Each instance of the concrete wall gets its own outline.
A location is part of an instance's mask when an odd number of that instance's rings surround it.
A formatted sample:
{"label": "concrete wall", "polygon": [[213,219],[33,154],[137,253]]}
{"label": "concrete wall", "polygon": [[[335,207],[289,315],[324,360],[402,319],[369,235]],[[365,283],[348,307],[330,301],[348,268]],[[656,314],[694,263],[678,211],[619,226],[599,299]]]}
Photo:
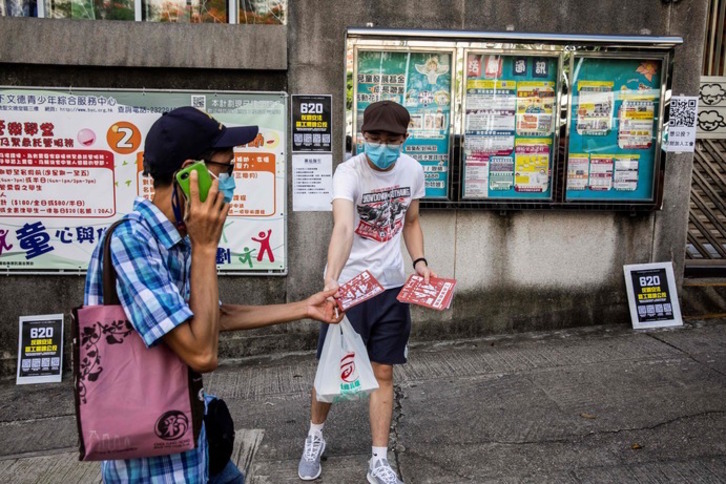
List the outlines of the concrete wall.
{"label": "concrete wall", "polygon": [[[582,0],[497,0],[409,1],[360,0],[356,3],[322,0],[291,0],[288,27],[154,24],[0,18],[0,85],[259,90],[285,90],[292,94],[333,94],[334,120],[344,119],[345,86],[344,67],[345,28],[367,26],[396,28],[682,36],[685,43],[676,49],[673,93],[695,95],[698,91],[707,0],[688,0],[673,4],[655,0],[633,2]],[[459,279],[459,289],[451,311],[439,313],[414,309],[414,338],[440,338],[607,323],[629,324],[622,272],[622,264],[673,260],[680,281],[683,265],[692,156],[686,154],[667,157],[663,211],[644,216],[599,212],[522,211],[502,214],[484,211],[427,211],[422,215],[428,261],[441,274]],[[221,293],[224,301],[251,303],[283,302],[302,298],[321,287],[326,248],[332,224],[329,213],[292,212],[288,206],[289,275],[284,278],[222,278]],[[82,276],[13,276],[0,278],[0,376],[14,373],[18,315],[65,312],[82,300]],[[311,321],[226,336],[220,348],[224,357],[313,348],[317,325]],[[334,124],[334,160],[342,159],[343,122]],[[39,49],[34,39],[44,39]]]}
{"label": "concrete wall", "polygon": [[[0,17],[0,85],[169,89],[194,89],[256,91],[287,91],[287,26],[181,24],[177,25],[127,22],[4,18]],[[16,371],[18,318],[22,315],[58,313],[70,314],[70,309],[82,303],[84,277],[77,275],[47,276],[2,276],[0,283],[0,377],[14,375]],[[220,289],[222,300],[260,304],[287,301],[287,281],[283,278],[253,278],[223,278]],[[278,344],[275,337],[245,335],[245,339],[225,338],[222,346],[224,355],[261,354],[275,347],[308,348],[315,338],[310,331],[307,339],[289,338]],[[70,369],[69,317],[67,317],[65,368]],[[33,39],[41,39],[40,45]]]}
{"label": "concrete wall", "polygon": [[[483,211],[427,211],[423,216],[428,261],[439,273],[459,279],[453,310],[438,314],[415,309],[414,337],[433,338],[606,323],[630,323],[622,271],[622,264],[673,260],[680,285],[683,265],[692,159],[690,155],[669,155],[666,164],[664,210],[643,217],[610,212],[514,212],[504,215]],[[343,114],[345,27],[369,27],[412,29],[455,29],[478,31],[556,32],[560,33],[683,36],[684,44],[676,49],[672,92],[695,95],[698,89],[707,1],[690,1],[671,4],[656,0],[644,0],[636,2],[570,0],[552,1],[463,0],[446,2],[428,1],[412,2],[358,1],[352,9],[346,2],[302,1],[290,2],[289,92],[334,94],[334,112]],[[308,263],[300,256],[315,247],[324,247],[328,233],[322,229],[310,246],[291,246],[291,296],[299,296],[319,281],[317,273],[304,270]],[[291,237],[296,237],[310,230],[311,217],[296,215],[291,219]],[[343,126],[337,126],[336,139],[343,137]]]}

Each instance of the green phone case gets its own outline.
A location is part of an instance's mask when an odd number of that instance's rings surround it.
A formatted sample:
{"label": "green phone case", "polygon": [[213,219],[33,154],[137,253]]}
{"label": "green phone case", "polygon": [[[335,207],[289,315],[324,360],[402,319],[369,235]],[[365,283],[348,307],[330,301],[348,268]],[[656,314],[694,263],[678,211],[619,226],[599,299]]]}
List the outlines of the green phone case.
{"label": "green phone case", "polygon": [[188,199],[190,196],[190,175],[191,171],[197,171],[198,175],[199,196],[201,201],[205,201],[212,183],[212,178],[203,161],[199,161],[177,172],[176,178],[182,190]]}

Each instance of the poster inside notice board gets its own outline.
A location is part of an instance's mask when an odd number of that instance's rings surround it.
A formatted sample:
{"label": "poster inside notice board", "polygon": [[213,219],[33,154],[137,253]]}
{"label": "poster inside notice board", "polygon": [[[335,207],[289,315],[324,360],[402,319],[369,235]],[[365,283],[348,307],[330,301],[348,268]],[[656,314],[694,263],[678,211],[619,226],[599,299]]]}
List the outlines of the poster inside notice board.
{"label": "poster inside notice board", "polygon": [[359,49],[357,53],[357,69],[355,109],[356,153],[364,152],[364,141],[360,129],[363,123],[363,112],[369,104],[382,100],[392,100],[406,107],[410,114],[409,137],[404,145],[404,152],[421,163],[424,169],[426,180],[426,199],[446,199],[448,195],[450,168],[449,152],[450,144],[452,107],[452,79],[453,51],[414,52],[410,51],[380,50],[371,51]]}
{"label": "poster inside notice board", "polygon": [[655,196],[654,186],[658,144],[657,140],[661,108],[661,89],[663,77],[663,59],[637,57],[619,58],[574,56],[571,68],[571,100],[567,168],[566,201],[653,201]]}
{"label": "poster inside notice board", "polygon": [[556,148],[555,141],[557,86],[559,56],[503,54],[470,51],[466,53],[465,110],[462,186],[462,199],[518,199],[522,200],[551,199],[552,189],[551,181],[553,153]]}

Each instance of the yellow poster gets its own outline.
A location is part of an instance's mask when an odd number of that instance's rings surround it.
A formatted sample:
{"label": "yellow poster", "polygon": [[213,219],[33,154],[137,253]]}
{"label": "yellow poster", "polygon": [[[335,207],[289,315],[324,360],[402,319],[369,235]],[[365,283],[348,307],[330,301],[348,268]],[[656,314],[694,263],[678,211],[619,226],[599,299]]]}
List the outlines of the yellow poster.
{"label": "yellow poster", "polygon": [[520,192],[544,192],[548,190],[550,173],[549,166],[552,140],[548,138],[528,138],[526,139],[518,139],[515,143],[515,191]]}
{"label": "yellow poster", "polygon": [[554,82],[548,81],[520,81],[517,86],[516,129],[518,135],[541,136],[548,136],[552,134],[554,127],[553,123],[554,119],[553,113],[553,109],[555,102]]}

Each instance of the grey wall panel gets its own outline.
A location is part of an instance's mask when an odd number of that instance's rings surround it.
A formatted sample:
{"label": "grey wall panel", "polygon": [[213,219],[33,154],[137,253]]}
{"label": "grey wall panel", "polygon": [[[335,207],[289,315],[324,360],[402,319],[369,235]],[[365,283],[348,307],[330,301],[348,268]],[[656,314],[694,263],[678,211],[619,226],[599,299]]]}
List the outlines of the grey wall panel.
{"label": "grey wall panel", "polygon": [[[697,95],[707,0],[691,0],[669,5],[661,1],[503,0],[405,1],[363,0],[356,2],[317,0],[289,1],[288,26],[196,25],[0,18],[0,84],[44,86],[260,90],[333,95],[333,164],[342,161],[345,130],[345,33],[347,27],[472,30],[597,34],[682,36],[685,43],[675,49],[673,93]],[[664,210],[636,217],[613,212],[512,212],[505,215],[488,211],[426,211],[422,214],[429,262],[442,275],[459,279],[459,291],[449,314],[415,309],[413,338],[437,339],[509,331],[539,330],[608,323],[629,324],[621,265],[673,259],[676,274],[682,275],[692,156],[670,154],[666,160]],[[266,303],[296,300],[322,288],[322,275],[332,223],[331,213],[291,212],[292,200],[288,197],[289,274],[285,277],[232,277],[220,279],[221,298],[232,303]],[[17,346],[17,324],[19,315],[67,312],[82,299],[83,278],[78,276],[0,276],[0,352],[4,376],[14,375]],[[286,350],[311,350],[316,339],[317,323],[304,322],[223,336],[221,357],[236,357]]]}

